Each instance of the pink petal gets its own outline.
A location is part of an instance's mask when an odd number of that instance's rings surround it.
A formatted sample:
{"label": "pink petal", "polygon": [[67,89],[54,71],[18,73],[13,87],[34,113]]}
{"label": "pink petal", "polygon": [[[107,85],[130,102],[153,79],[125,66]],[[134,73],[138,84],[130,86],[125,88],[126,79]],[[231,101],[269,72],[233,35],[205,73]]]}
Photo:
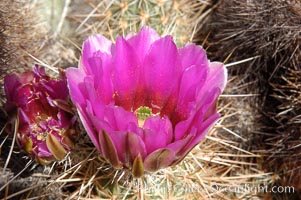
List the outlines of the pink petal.
{"label": "pink petal", "polygon": [[211,127],[213,126],[220,116],[220,115],[221,114],[217,113],[211,116],[205,121],[201,123],[199,123],[198,130],[197,129],[197,134],[185,148],[183,154],[184,155],[185,153],[185,155],[196,145],[204,138]]}
{"label": "pink petal", "polygon": [[[111,121],[108,121],[104,114],[101,119],[101,117],[97,117],[93,115],[93,110],[94,108],[87,107],[87,110],[88,116],[92,123],[96,132],[104,131],[108,135],[109,135],[113,143],[117,153],[118,157],[119,160],[123,162],[128,162],[129,156],[127,151],[126,151],[128,143],[127,140],[128,136],[128,131],[122,130],[116,130],[116,128],[112,126]],[[130,142],[134,142],[129,146],[134,146],[135,142],[134,140]],[[135,150],[139,150],[140,149],[137,145],[134,147],[138,148]],[[130,121],[128,125],[132,124]]]}
{"label": "pink petal", "polygon": [[211,62],[210,65],[210,69],[208,77],[212,77],[209,79],[208,78],[208,82],[213,83],[214,83],[216,87],[219,87],[221,91],[223,91],[226,85],[228,76],[227,70],[223,63],[217,62]]}
{"label": "pink petal", "polygon": [[40,90],[43,91],[47,92],[48,95],[53,99],[58,99],[67,100],[69,94],[66,81],[64,80],[56,81],[58,80],[43,80],[45,81],[40,81],[40,86],[41,86]]}
{"label": "pink petal", "polygon": [[97,107],[104,104],[101,100],[98,94],[95,89],[94,85],[95,79],[94,81],[95,77],[93,76],[85,76],[85,77],[83,81],[85,82],[83,83],[85,87],[86,97],[87,95],[86,101],[92,102],[91,103],[92,107],[96,109],[99,108]]}
{"label": "pink petal", "polygon": [[182,63],[182,67],[183,71],[189,67],[194,66],[202,68],[208,68],[209,62],[207,58],[205,50],[200,46],[195,45],[193,44],[189,44],[184,47],[179,49],[179,55]]}
{"label": "pink petal", "polygon": [[198,94],[198,98],[197,96],[198,101],[203,101],[203,97],[204,99],[206,95],[204,94],[206,93],[214,88],[219,88],[221,92],[223,91],[226,85],[227,79],[227,70],[223,64],[224,63],[215,62],[211,62],[210,64],[209,71],[208,75],[204,85],[200,88],[200,92]]}
{"label": "pink petal", "polygon": [[[113,45],[111,41],[104,37],[100,35],[93,35],[95,36],[90,36],[84,43],[83,45],[82,56],[79,66],[79,68],[83,70],[86,74],[90,75],[94,75],[101,78],[96,80],[101,82],[96,82],[95,85],[97,87],[101,84],[105,84],[106,87],[110,82],[101,81],[107,77],[111,77],[106,73],[111,69],[111,51],[114,45]],[[105,94],[107,94],[108,90],[112,91],[112,87],[107,87],[109,88],[106,88]],[[106,97],[103,101],[108,101]],[[101,88],[102,89],[105,87]]]}
{"label": "pink petal", "polygon": [[134,99],[136,94],[136,90],[139,84],[142,84],[140,80],[141,67],[134,49],[128,43],[128,42],[121,37],[119,37],[116,42],[116,46],[115,53],[113,59],[114,66],[114,70],[113,74],[114,80],[113,82],[115,91],[115,101],[117,105],[121,106],[127,110],[130,110],[132,107]]}
{"label": "pink petal", "polygon": [[93,74],[95,75],[95,87],[98,94],[101,100],[106,104],[108,104],[112,102],[113,101],[113,97],[114,89],[113,91],[112,72],[112,56],[104,53],[98,52],[96,54],[95,52],[95,57],[100,59],[101,63],[101,68],[97,74]]}
{"label": "pink petal", "polygon": [[[192,129],[192,134],[188,135],[185,139],[181,140],[184,141],[179,144],[180,148],[179,146],[180,151],[177,152],[177,157],[174,163],[172,164],[176,164],[182,161],[185,157],[199,142],[203,140],[210,128],[214,125],[216,121],[216,120],[221,116],[217,113],[208,118],[207,120],[201,123],[196,124],[193,125],[199,125],[197,129],[195,126]],[[167,146],[167,148],[173,148],[173,146]],[[178,147],[176,144],[174,148],[176,148]],[[202,121],[200,118],[199,120],[195,120],[198,121]],[[183,144],[185,140],[185,145],[183,145]]]}
{"label": "pink petal", "polygon": [[174,134],[175,140],[179,140],[183,138],[185,135],[190,134],[189,130],[192,128],[192,124],[194,119],[195,119],[195,116],[203,116],[203,113],[201,109],[197,110],[196,109],[195,104],[191,110],[191,112],[189,116],[186,120],[178,122],[176,126],[175,125],[175,130]]}
{"label": "pink petal", "polygon": [[[90,111],[88,112],[93,114],[91,115],[96,115],[97,119],[107,123],[111,130],[118,131],[129,130],[130,127],[138,127],[138,121],[136,116],[131,112],[125,110],[121,107],[117,106],[100,104],[96,105],[97,104],[91,104],[91,108],[87,110]],[[89,102],[88,99],[87,102]],[[98,110],[97,108],[98,105]]]}
{"label": "pink petal", "polygon": [[207,71],[207,69],[203,67],[192,66],[190,67],[185,69],[182,75],[180,85],[178,99],[177,112],[184,116],[184,118],[187,117],[188,113],[190,112],[189,109],[189,103],[191,102],[195,102],[198,88],[203,85],[206,79]]}
{"label": "pink petal", "polygon": [[141,64],[144,61],[145,57],[149,51],[152,43],[160,38],[156,31],[149,27],[143,27],[137,34],[131,37],[127,40],[130,45],[132,46],[136,53]]}
{"label": "pink petal", "polygon": [[[206,110],[204,110],[205,114],[204,115],[204,120],[208,119],[208,118],[216,113],[217,113],[217,105],[218,97],[216,97],[215,101],[210,105],[208,109],[206,107]],[[219,96],[219,93],[218,94]]]}
{"label": "pink petal", "polygon": [[169,35],[154,42],[152,45],[149,53],[145,59],[143,66],[144,68],[144,75],[146,87],[146,91],[148,95],[146,105],[151,106],[153,111],[157,111],[165,105],[178,84],[179,75],[181,66],[178,60],[178,55],[177,48],[175,44]]}
{"label": "pink petal", "polygon": [[113,143],[117,153],[118,157],[119,160],[124,163],[126,162],[126,153],[127,137],[128,133],[125,131],[113,131],[111,132],[107,132],[107,133],[111,139]]}
{"label": "pink petal", "polygon": [[84,105],[85,104],[85,100],[88,96],[87,91],[86,93],[86,88],[83,83],[84,81],[85,76],[80,69],[79,69],[71,67],[66,70],[66,72],[67,80],[70,94],[71,100],[75,103],[80,105]]}
{"label": "pink petal", "polygon": [[171,164],[173,165],[177,164],[182,161],[189,151],[187,153],[187,147],[191,142],[193,138],[195,138],[197,130],[195,129],[197,128],[193,128],[190,133],[189,135],[188,135],[183,139],[177,141],[173,143],[172,143],[165,148],[171,149],[176,153],[176,157],[173,163]]}
{"label": "pink petal", "polygon": [[76,105],[78,112],[79,117],[92,142],[96,148],[100,151],[100,145],[98,139],[98,134],[94,131],[96,131],[91,121],[86,112],[80,105],[76,104]]}
{"label": "pink petal", "polygon": [[130,126],[138,126],[138,121],[136,116],[131,112],[125,110],[121,107],[113,106],[106,106],[104,112],[104,117],[105,115],[104,121],[105,121],[111,126],[113,130],[118,131],[124,131],[128,130]]}
{"label": "pink petal", "polygon": [[[177,124],[175,128],[175,138],[176,140],[180,139],[194,126],[198,123],[202,123],[203,120],[205,120],[205,114],[209,115],[207,113],[207,112],[215,103],[217,98],[220,93],[220,92],[219,88],[215,88],[211,90],[213,91],[206,91],[206,93],[204,93],[204,97],[202,102],[201,103],[193,104],[193,105],[190,110],[192,110],[191,111],[187,120],[182,121]],[[211,114],[216,114],[216,109],[214,113],[211,109]]]}
{"label": "pink petal", "polygon": [[191,142],[192,138],[194,138],[196,133],[194,133],[197,131],[192,132],[183,139],[177,140],[174,142],[167,145],[166,148],[170,149],[174,151],[177,157],[181,156],[179,154],[183,151],[185,146],[190,142]]}
{"label": "pink petal", "polygon": [[136,134],[129,132],[127,135],[127,148],[123,149],[124,152],[124,150],[128,151],[128,156],[127,160],[128,160],[130,164],[130,166],[132,162],[133,163],[137,156],[140,155],[142,159],[145,158],[146,154],[146,150],[145,145],[142,139]]}
{"label": "pink petal", "polygon": [[203,92],[203,97],[200,99],[199,100],[197,104],[197,108],[202,108],[202,111],[205,113],[216,104],[216,101],[221,92],[220,89],[221,88],[215,87],[210,90]]}
{"label": "pink petal", "polygon": [[89,71],[88,75],[87,76],[91,77],[93,83],[91,86],[96,89],[97,96],[99,96],[99,100],[100,100],[105,103],[108,104],[113,101],[113,93],[112,72],[112,60],[111,55],[106,54],[99,51],[97,53],[96,51],[94,57],[87,59],[87,61],[92,68],[86,69],[88,67],[84,66],[82,67]]}
{"label": "pink petal", "polygon": [[168,144],[172,141],[173,137],[173,132],[171,123],[168,118],[162,118],[159,116],[153,116],[155,117],[150,117],[146,119],[143,127],[144,131],[144,136],[143,138],[146,148],[148,154],[156,150],[157,149],[165,147]]}
{"label": "pink petal", "polygon": [[[126,147],[127,143],[127,133],[131,130],[137,129],[137,120],[136,116],[132,113],[124,110],[123,108],[114,106],[107,105],[107,106],[103,105],[99,105],[100,112],[95,110],[95,105],[92,105],[87,99],[87,106],[86,110],[88,119],[90,119],[91,123],[91,127],[97,132],[102,131],[106,132],[107,135],[109,135],[113,143],[120,161],[125,162],[128,156],[127,155]],[[144,156],[144,151],[142,147],[138,149],[138,143],[136,146],[140,153],[140,154]],[[97,133],[96,135],[94,131],[94,134],[89,134],[93,142],[96,138]],[[133,145],[135,142],[133,139]],[[133,151],[131,155],[135,153]]]}
{"label": "pink petal", "polygon": [[7,100],[6,108],[8,112],[16,106],[24,106],[28,103],[28,99],[32,94],[32,85],[27,83],[31,83],[33,78],[33,73],[31,72],[26,72],[19,75],[14,74],[6,75],[4,79],[4,87]]}
{"label": "pink petal", "polygon": [[38,155],[36,156],[41,157],[50,157],[52,156],[52,152],[51,154],[47,146],[45,141],[44,141],[42,142],[41,142],[37,145],[38,149]]}
{"label": "pink petal", "polygon": [[17,110],[18,116],[20,121],[19,126],[22,126],[22,124],[27,125],[30,123],[30,120],[28,116],[25,111],[21,108],[17,108],[18,112]]}
{"label": "pink petal", "polygon": [[[142,64],[143,63],[146,56],[150,50],[152,43],[160,38],[156,31],[149,27],[143,27],[138,34],[135,35],[127,39],[128,43],[132,46],[134,51],[136,52],[137,58],[140,64]],[[139,78],[139,83],[136,89],[135,100],[134,98],[133,105],[133,110],[137,109],[139,107],[144,104],[145,100],[145,95],[144,78],[144,74],[141,69],[140,71]]]}
{"label": "pink petal", "polygon": [[32,71],[33,71],[34,78],[38,80],[36,81],[40,81],[40,79],[45,79],[49,80],[50,77],[46,74],[45,69],[45,68],[40,66],[36,64],[35,64]]}
{"label": "pink petal", "polygon": [[82,49],[82,59],[85,60],[93,56],[96,51],[100,51],[104,53],[111,54],[112,44],[112,42],[105,37],[97,34],[97,35],[90,36],[84,43]]}

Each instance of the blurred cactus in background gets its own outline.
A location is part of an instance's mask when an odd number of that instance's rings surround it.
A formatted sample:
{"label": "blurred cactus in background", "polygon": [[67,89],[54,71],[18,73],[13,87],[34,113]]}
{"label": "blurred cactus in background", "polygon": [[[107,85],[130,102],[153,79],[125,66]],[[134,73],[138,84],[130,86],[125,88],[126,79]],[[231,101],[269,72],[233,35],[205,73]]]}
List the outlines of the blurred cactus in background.
{"label": "blurred cactus in background", "polygon": [[276,75],[277,79],[273,79],[270,84],[272,88],[271,99],[277,103],[276,109],[272,110],[267,110],[268,115],[276,124],[275,130],[274,134],[266,138],[266,140],[270,146],[269,153],[270,153],[269,158],[270,162],[267,166],[279,174],[279,178],[278,182],[282,185],[289,186],[294,186],[301,194],[301,187],[300,183],[301,175],[301,157],[300,159],[301,151],[301,99],[301,65],[299,69],[300,70],[289,67],[283,67],[280,69],[282,73],[278,72]]}
{"label": "blurred cactus in background", "polygon": [[[279,0],[255,1],[257,0],[220,0],[217,5],[216,10],[211,16],[203,30],[199,32],[197,38],[200,43],[206,38],[206,46],[208,46],[208,54],[217,59],[225,59],[229,62],[234,62],[249,58],[249,62],[244,63],[229,68],[229,73],[238,77],[242,85],[247,85],[249,92],[258,94],[254,101],[250,102],[251,107],[246,107],[247,103],[244,104],[245,112],[255,113],[251,116],[256,116],[255,128],[251,131],[240,131],[246,137],[251,138],[248,145],[251,151],[261,153],[264,155],[263,159],[256,159],[255,162],[260,163],[263,170],[273,172],[275,178],[270,181],[275,185],[294,185],[297,189],[300,182],[300,164],[301,160],[300,155],[301,151],[300,144],[301,131],[300,126],[300,97],[301,47],[301,5],[300,1],[290,0],[285,1]],[[275,197],[286,198],[286,194],[274,194]],[[295,192],[295,198],[300,198],[301,190]],[[227,47],[221,49],[220,46]]]}
{"label": "blurred cactus in background", "polygon": [[[125,0],[101,1],[95,0],[88,0],[86,4],[84,4],[80,1],[76,0],[71,6],[71,10],[68,16],[70,18],[74,21],[76,29],[76,33],[84,39],[89,35],[95,33],[99,33],[112,40],[119,35],[124,35],[131,32],[138,32],[142,26],[150,26],[161,35],[165,35],[169,34],[173,36],[175,40],[179,44],[191,42],[198,22],[202,22],[208,13],[206,11],[210,10],[211,2],[210,0],[172,0],[133,0],[129,1]],[[80,3],[81,10],[76,9]]]}
{"label": "blurred cactus in background", "polygon": [[[31,65],[27,65],[30,57],[28,54],[32,54],[36,49],[40,47],[40,43],[45,39],[40,36],[46,33],[44,28],[38,24],[36,24],[34,13],[31,12],[31,8],[29,4],[23,1],[18,1],[14,0],[10,1],[2,0],[4,1],[0,1],[0,73],[0,83],[2,87],[3,85],[3,80],[5,75],[14,72],[22,72],[26,70],[30,69]],[[0,90],[0,97],[3,103],[4,94],[3,86]],[[36,27],[38,31],[34,31]]]}

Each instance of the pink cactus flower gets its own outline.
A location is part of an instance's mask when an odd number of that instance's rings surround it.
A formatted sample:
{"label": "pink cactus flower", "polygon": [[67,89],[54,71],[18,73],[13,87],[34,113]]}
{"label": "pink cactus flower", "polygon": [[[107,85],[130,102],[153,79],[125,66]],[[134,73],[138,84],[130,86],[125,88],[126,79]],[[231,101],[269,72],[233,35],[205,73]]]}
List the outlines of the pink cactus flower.
{"label": "pink cactus flower", "polygon": [[4,80],[7,101],[5,107],[6,111],[12,116],[16,116],[16,120],[18,123],[17,138],[17,142],[21,148],[25,150],[28,154],[36,159],[40,164],[48,164],[52,161],[57,160],[62,160],[70,150],[73,144],[72,140],[74,136],[74,130],[71,128],[75,120],[74,116],[68,111],[68,101],[69,95],[66,80],[56,80],[51,78],[45,74],[44,68],[40,67],[36,65],[32,71],[26,72],[18,75],[16,74],[7,75]]}
{"label": "pink cactus flower", "polygon": [[227,72],[222,63],[209,61],[203,48],[194,44],[190,44],[178,49],[171,36],[160,37],[154,30],[145,26],[138,34],[126,37],[118,37],[115,43],[100,35],[91,36],[83,43],[82,56],[78,68],[68,68],[66,73],[71,99],[76,106],[81,120],[93,143],[101,154],[113,167],[130,169],[135,177],[141,177],[146,172],[152,172],[179,163],[204,137],[220,116],[217,112],[216,107],[217,99],[225,87],[227,79]]}

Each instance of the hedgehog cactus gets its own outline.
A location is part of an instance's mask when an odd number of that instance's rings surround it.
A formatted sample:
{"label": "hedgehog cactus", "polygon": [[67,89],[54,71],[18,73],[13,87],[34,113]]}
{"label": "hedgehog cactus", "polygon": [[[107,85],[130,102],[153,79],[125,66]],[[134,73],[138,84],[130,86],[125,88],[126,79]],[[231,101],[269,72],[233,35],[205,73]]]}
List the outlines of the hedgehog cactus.
{"label": "hedgehog cactus", "polygon": [[77,9],[75,14],[71,13],[71,18],[80,23],[77,28],[78,33],[81,35],[85,32],[91,33],[91,29],[94,33],[96,32],[103,35],[108,38],[115,38],[118,36],[130,31],[137,32],[143,26],[149,26],[155,29],[159,34],[163,35],[172,34],[177,44],[184,44],[192,39],[192,34],[196,24],[205,14],[204,9],[211,4],[209,0],[200,1],[180,0],[169,1],[165,0],[144,1],[136,0],[131,1],[121,0],[90,2],[86,5],[92,6],[82,10],[86,13],[81,13],[87,16],[84,20]]}
{"label": "hedgehog cactus", "polygon": [[7,75],[4,80],[7,100],[5,107],[10,116],[16,116],[16,123],[18,123],[17,136],[17,142],[21,148],[27,152],[31,156],[35,158],[40,164],[48,164],[52,161],[57,160],[62,160],[70,150],[73,144],[74,130],[71,126],[74,124],[75,120],[68,106],[68,97],[69,95],[65,80],[58,80],[52,79],[45,73],[45,69],[36,65],[32,72],[25,72],[19,75],[15,74]]}

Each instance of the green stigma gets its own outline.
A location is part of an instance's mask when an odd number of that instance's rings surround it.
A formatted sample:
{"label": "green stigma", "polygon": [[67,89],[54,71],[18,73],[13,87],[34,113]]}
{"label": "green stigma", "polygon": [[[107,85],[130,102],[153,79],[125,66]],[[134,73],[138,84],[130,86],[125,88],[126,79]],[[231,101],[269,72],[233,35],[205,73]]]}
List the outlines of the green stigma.
{"label": "green stigma", "polygon": [[152,109],[146,106],[142,106],[138,108],[135,112],[136,115],[138,119],[138,123],[140,127],[142,127],[144,123],[145,120],[149,117],[153,115],[152,110]]}

